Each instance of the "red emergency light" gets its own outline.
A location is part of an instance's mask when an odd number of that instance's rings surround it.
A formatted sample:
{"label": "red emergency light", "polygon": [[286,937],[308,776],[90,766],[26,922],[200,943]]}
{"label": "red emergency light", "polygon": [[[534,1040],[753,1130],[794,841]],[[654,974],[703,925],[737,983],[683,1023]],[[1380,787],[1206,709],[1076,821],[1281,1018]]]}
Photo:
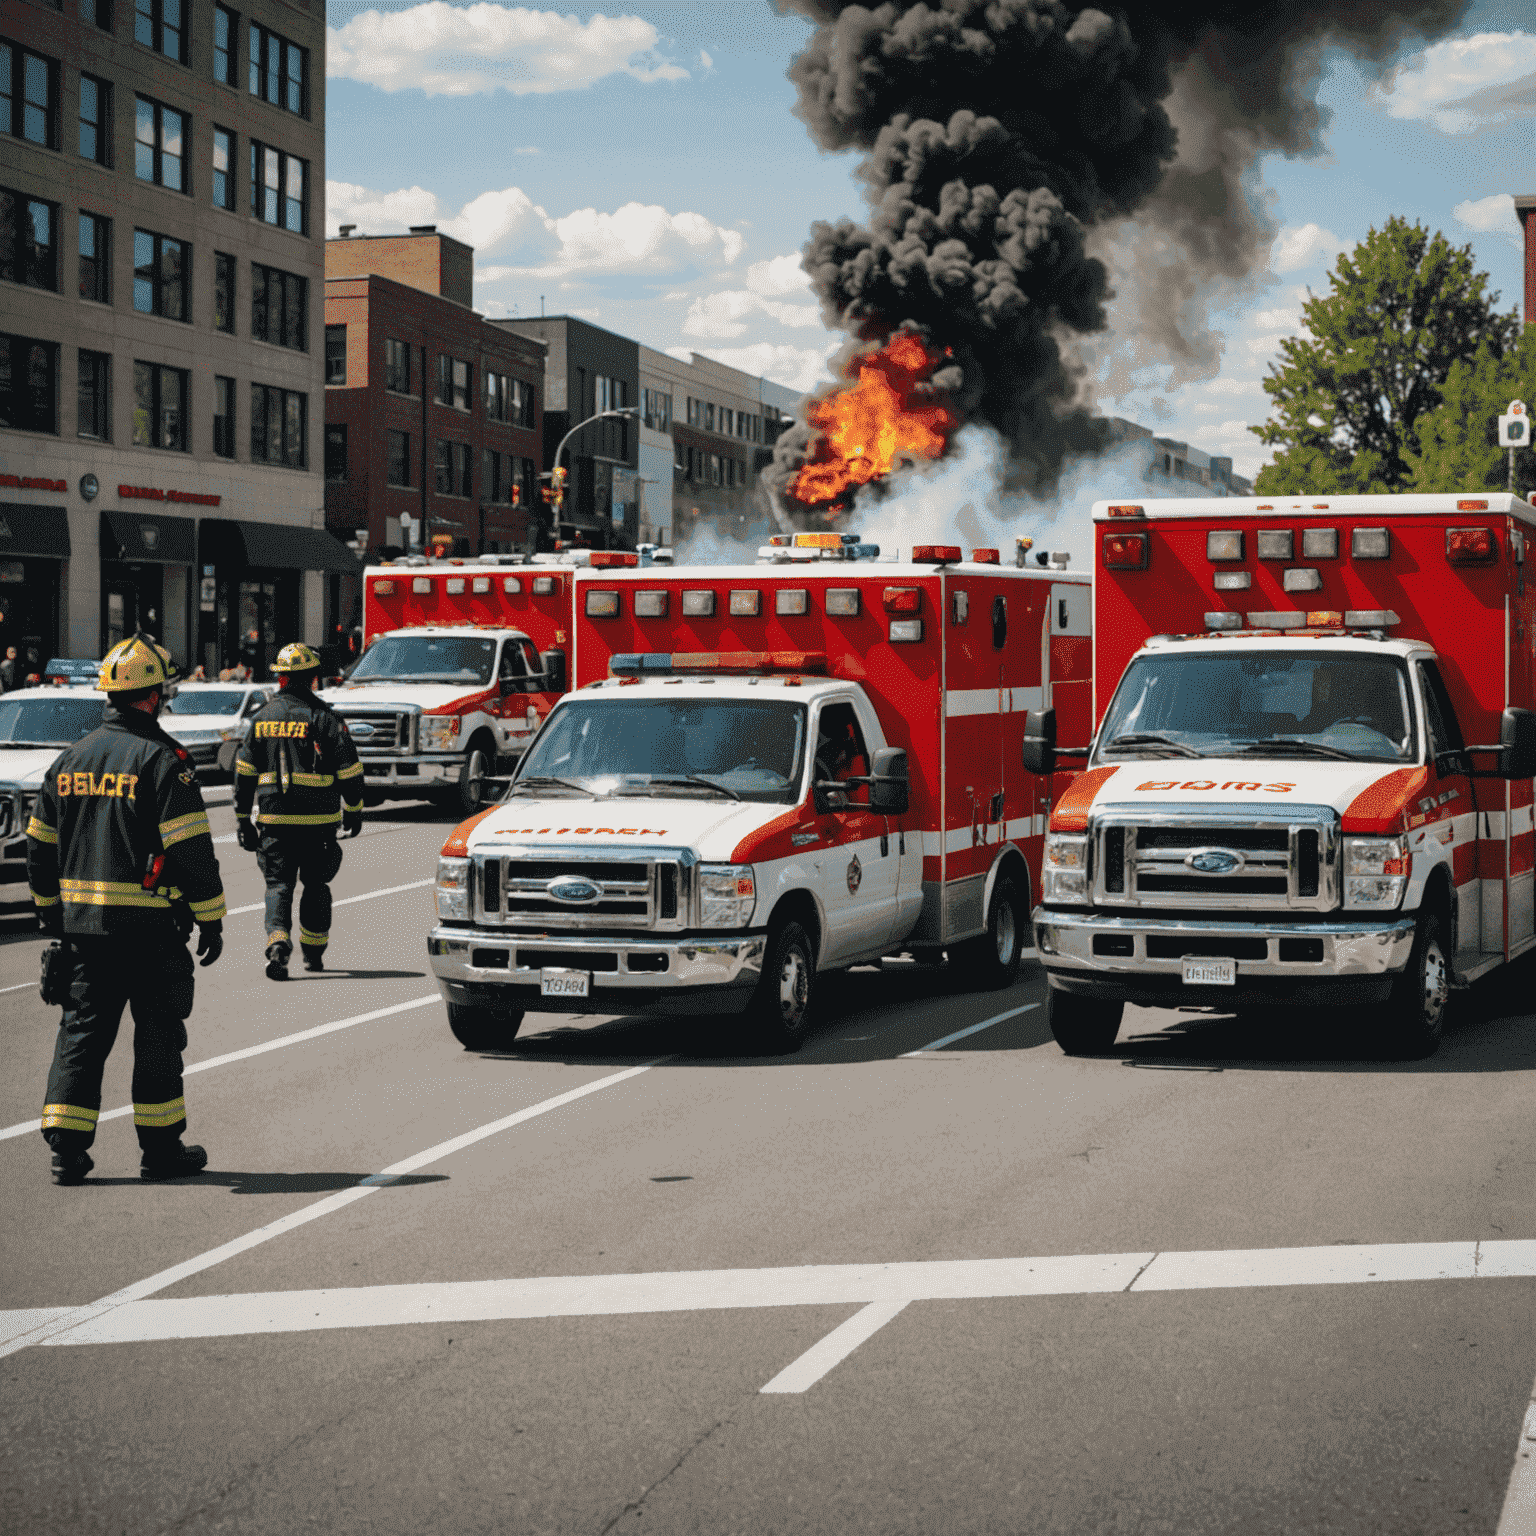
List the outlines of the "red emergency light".
{"label": "red emergency light", "polygon": [[1487,511],[1490,503],[1485,499],[1459,499],[1456,504],[1456,511]]}
{"label": "red emergency light", "polygon": [[695,673],[706,672],[740,674],[805,674],[826,675],[827,659],[825,652],[783,651],[743,651],[724,653],[652,653],[615,655],[609,660],[610,672],[615,676],[640,673]]}
{"label": "red emergency light", "polygon": [[588,562],[594,568],[637,567],[638,563],[638,554],[619,551],[593,551]]}
{"label": "red emergency light", "polygon": [[1145,518],[1144,506],[1137,504],[1113,504],[1106,507],[1107,516],[1111,518]]}
{"label": "red emergency light", "polygon": [[960,546],[934,545],[914,546],[912,553],[912,563],[934,564],[957,563],[961,561],[963,552]]}
{"label": "red emergency light", "polygon": [[1449,563],[1461,565],[1480,565],[1493,563],[1497,550],[1493,529],[1487,527],[1447,528],[1446,539],[1446,552]]}
{"label": "red emergency light", "polygon": [[1149,565],[1150,541],[1146,533],[1105,533],[1102,542],[1102,556],[1105,569],[1132,570],[1146,569]]}
{"label": "red emergency light", "polygon": [[1000,565],[1000,550],[993,548],[973,549],[972,562],[981,564]]}
{"label": "red emergency light", "polygon": [[920,613],[922,608],[922,592],[920,588],[912,587],[886,587],[883,593],[883,607],[887,613],[909,615]]}

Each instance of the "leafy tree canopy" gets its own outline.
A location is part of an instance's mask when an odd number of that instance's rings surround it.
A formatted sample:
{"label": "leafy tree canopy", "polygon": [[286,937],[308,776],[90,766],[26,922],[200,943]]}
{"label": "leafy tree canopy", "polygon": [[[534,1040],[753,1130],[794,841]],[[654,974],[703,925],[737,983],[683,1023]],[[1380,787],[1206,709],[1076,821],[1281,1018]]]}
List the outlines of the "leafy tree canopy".
{"label": "leafy tree canopy", "polygon": [[1338,259],[1325,295],[1309,295],[1302,312],[1309,336],[1285,339],[1263,385],[1272,402],[1270,421],[1250,430],[1278,451],[1255,481],[1258,494],[1392,492],[1407,489],[1413,476],[1421,418],[1439,406],[1452,367],[1485,349],[1491,361],[1501,360],[1520,334],[1518,316],[1496,312],[1499,295],[1489,291],[1487,274],[1475,271],[1470,245],[1455,248],[1438,232],[1395,216]]}
{"label": "leafy tree canopy", "polygon": [[[1497,419],[1513,399],[1536,402],[1536,328],[1526,327],[1511,350],[1500,358],[1484,343],[1470,359],[1453,364],[1443,388],[1443,403],[1419,420],[1419,451],[1409,456],[1412,474],[1407,489],[1424,493],[1507,488],[1508,455],[1497,443]],[[1515,489],[1528,498],[1536,481],[1536,464],[1529,449],[1515,453]]]}

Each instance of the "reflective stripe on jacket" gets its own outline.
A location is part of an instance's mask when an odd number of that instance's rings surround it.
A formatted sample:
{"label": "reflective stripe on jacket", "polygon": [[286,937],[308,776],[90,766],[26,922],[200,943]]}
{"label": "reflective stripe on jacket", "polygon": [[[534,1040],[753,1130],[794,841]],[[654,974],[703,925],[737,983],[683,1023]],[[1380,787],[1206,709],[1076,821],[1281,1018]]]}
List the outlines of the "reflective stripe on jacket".
{"label": "reflective stripe on jacket", "polygon": [[254,718],[236,759],[235,804],[237,819],[250,819],[254,802],[256,823],[263,827],[308,830],[332,828],[339,824],[343,811],[361,811],[362,766],[344,724],[331,708],[306,689],[283,689]]}

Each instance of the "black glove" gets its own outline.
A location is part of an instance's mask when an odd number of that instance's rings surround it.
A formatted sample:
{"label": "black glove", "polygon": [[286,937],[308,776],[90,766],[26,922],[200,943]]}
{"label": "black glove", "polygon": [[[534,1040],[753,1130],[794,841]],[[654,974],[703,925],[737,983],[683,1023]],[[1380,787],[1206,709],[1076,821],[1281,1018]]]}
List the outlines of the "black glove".
{"label": "black glove", "polygon": [[62,938],[62,904],[56,903],[48,907],[36,909],[40,931],[49,938]]}
{"label": "black glove", "polygon": [[362,811],[352,811],[344,810],[341,824],[340,839],[344,840],[358,836],[362,828]]}
{"label": "black glove", "polygon": [[199,938],[196,953],[200,957],[199,964],[204,968],[213,965],[220,957],[223,948],[222,921],[213,921],[199,926]]}
{"label": "black glove", "polygon": [[259,830],[249,818],[242,818],[237,821],[237,836],[239,845],[243,850],[254,852],[259,850],[261,838]]}

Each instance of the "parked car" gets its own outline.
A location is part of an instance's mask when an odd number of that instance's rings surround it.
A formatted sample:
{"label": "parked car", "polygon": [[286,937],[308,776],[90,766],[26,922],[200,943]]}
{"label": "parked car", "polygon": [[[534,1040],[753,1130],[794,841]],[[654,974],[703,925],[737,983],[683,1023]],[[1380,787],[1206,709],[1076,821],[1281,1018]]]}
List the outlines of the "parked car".
{"label": "parked car", "polygon": [[189,751],[198,767],[213,767],[231,773],[238,746],[248,733],[251,719],[275,693],[274,683],[204,682],[180,684],[159,721],[165,730]]}

